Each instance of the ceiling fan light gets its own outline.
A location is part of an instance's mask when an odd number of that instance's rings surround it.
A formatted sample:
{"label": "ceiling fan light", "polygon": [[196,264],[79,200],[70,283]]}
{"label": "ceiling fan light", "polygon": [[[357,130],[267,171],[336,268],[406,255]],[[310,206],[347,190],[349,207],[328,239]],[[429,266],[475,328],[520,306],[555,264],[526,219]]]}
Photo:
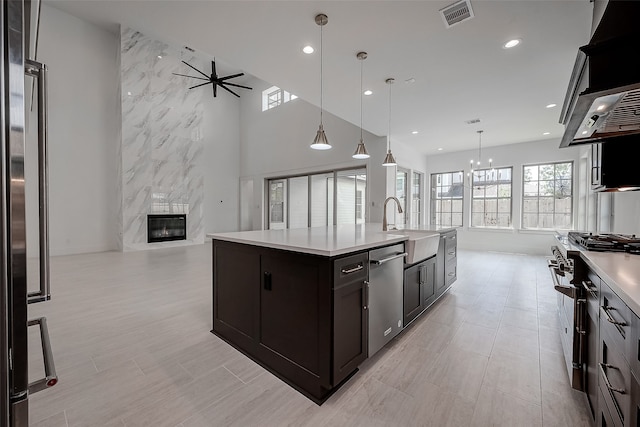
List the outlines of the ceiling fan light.
{"label": "ceiling fan light", "polygon": [[327,139],[322,124],[320,124],[319,128],[313,142],[310,146],[312,149],[321,150],[327,150],[332,148]]}
{"label": "ceiling fan light", "polygon": [[390,149],[389,149],[387,154],[382,165],[387,167],[396,165],[396,162],[394,157]]}
{"label": "ceiling fan light", "polygon": [[357,146],[356,150],[352,156],[355,159],[366,159],[370,157],[370,156],[367,151],[363,140],[361,139]]}

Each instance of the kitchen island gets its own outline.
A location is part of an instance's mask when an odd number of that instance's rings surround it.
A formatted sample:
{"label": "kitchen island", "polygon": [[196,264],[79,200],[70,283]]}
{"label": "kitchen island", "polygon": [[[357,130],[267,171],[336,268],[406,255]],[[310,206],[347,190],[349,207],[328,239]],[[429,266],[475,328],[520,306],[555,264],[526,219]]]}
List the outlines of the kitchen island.
{"label": "kitchen island", "polygon": [[[220,337],[318,404],[323,402],[357,371],[358,366],[368,357],[368,310],[369,250],[405,244],[409,237],[401,230],[382,231],[382,224],[363,224],[286,230],[265,230],[208,234],[213,241],[213,333]],[[442,229],[439,233],[455,236],[455,229]],[[449,286],[455,279],[455,271],[448,281]],[[398,277],[401,292],[403,279]],[[399,329],[403,326],[400,314]],[[447,289],[442,286],[441,295]]]}

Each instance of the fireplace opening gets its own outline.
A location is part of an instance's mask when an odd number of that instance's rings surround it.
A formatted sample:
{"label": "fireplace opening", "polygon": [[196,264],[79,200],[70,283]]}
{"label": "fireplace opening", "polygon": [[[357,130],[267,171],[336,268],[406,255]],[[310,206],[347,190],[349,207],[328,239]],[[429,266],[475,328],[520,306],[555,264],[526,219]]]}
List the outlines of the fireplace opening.
{"label": "fireplace opening", "polygon": [[157,242],[181,240],[186,240],[186,214],[147,214],[148,243],[153,243]]}

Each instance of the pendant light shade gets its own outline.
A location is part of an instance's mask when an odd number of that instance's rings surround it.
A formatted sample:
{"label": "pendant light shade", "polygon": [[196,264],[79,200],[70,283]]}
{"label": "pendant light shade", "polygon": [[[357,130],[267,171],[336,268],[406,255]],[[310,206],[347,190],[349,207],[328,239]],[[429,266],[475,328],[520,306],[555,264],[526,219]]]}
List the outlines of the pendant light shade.
{"label": "pendant light shade", "polygon": [[391,85],[396,81],[392,78],[388,78],[385,82],[389,85],[389,115],[388,138],[388,152],[382,165],[385,166],[396,166],[396,162],[394,157],[391,151]]}
{"label": "pendant light shade", "polygon": [[322,34],[322,27],[328,23],[328,17],[323,14],[318,14],[315,18],[316,24],[320,26],[320,123],[319,128],[313,142],[310,146],[312,149],[321,150],[326,150],[332,148],[327,139],[323,126],[322,118],[323,112],[323,104],[322,70],[323,63]]}
{"label": "pendant light shade", "polygon": [[363,138],[363,125],[362,92],[362,82],[363,78],[362,76],[363,62],[367,57],[367,52],[359,52],[356,56],[361,63],[360,84],[360,140],[352,157],[356,159],[366,159],[370,157],[366,149]]}

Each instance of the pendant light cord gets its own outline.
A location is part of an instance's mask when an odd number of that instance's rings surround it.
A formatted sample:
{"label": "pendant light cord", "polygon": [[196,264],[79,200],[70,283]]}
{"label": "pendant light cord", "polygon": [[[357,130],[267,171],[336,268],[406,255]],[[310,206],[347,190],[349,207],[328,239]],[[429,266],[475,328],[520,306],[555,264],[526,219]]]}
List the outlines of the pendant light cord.
{"label": "pendant light cord", "polygon": [[323,120],[322,122],[323,114],[323,80],[322,78],[323,72],[323,27],[325,25],[320,25],[321,30],[320,51],[320,104],[321,108],[320,117],[320,125],[322,126]]}
{"label": "pendant light cord", "polygon": [[362,142],[363,138],[363,128],[362,130],[363,122],[363,99],[362,101],[363,95],[363,63],[364,59],[360,59],[361,64],[360,83],[360,122],[361,126],[360,133],[360,139]]}
{"label": "pendant light cord", "polygon": [[391,138],[391,87],[392,83],[388,83],[389,87],[389,108],[388,127],[388,149],[390,152]]}

